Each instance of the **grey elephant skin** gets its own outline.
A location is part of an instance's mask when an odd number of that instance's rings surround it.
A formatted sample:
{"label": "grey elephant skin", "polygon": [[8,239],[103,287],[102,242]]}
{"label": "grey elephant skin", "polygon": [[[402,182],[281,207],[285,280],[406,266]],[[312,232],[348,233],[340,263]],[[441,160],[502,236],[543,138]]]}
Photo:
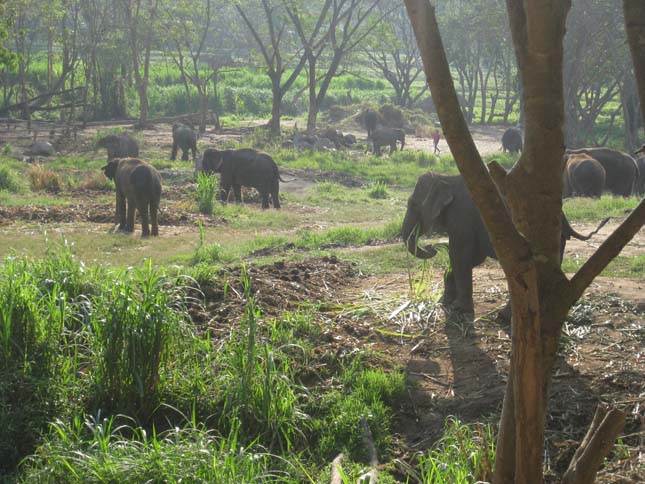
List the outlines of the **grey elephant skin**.
{"label": "grey elephant skin", "polygon": [[30,156],[41,156],[46,157],[53,156],[57,153],[54,147],[49,141],[36,141],[32,143],[32,144],[26,154]]}
{"label": "grey elephant skin", "polygon": [[567,150],[565,154],[585,154],[597,160],[603,167],[606,173],[606,180],[605,184],[606,188],[614,194],[627,197],[632,195],[639,176],[639,171],[635,160],[628,154],[618,151],[606,148],[582,148],[574,150]]}
{"label": "grey elephant skin", "polygon": [[[448,248],[451,270],[447,272],[444,278],[445,286],[441,302],[457,311],[471,315],[475,312],[472,291],[472,269],[484,261],[486,257],[497,258],[479,211],[469,194],[465,182],[461,176],[448,176],[429,172],[419,177],[413,193],[409,198],[401,233],[409,252],[419,259],[428,259],[434,257],[438,251],[430,245],[423,248],[418,246],[418,237],[437,231],[446,232],[449,238]],[[574,230],[563,215],[560,251],[560,260],[563,257],[566,241],[572,237],[587,241],[593,234],[585,237]]]}
{"label": "grey elephant skin", "polygon": [[523,140],[521,131],[517,128],[509,128],[502,134],[502,147],[504,152],[517,153],[523,150]]}
{"label": "grey elephant skin", "polygon": [[197,144],[197,134],[193,128],[187,125],[179,123],[173,124],[172,131],[173,143],[172,147],[171,160],[175,160],[177,155],[178,149],[182,149],[182,161],[188,161],[188,155],[189,151],[192,151],[192,159],[196,160]]}
{"label": "grey elephant skin", "polygon": [[[135,209],[139,212],[142,224],[142,236],[158,236],[158,212],[161,194],[161,177],[159,173],[153,166],[142,160],[135,158],[118,158],[109,161],[102,169],[107,178],[114,180],[116,188],[116,216],[119,229],[128,232],[134,232]],[[149,222],[153,227],[150,233]]]}
{"label": "grey elephant skin", "polygon": [[405,131],[401,129],[385,127],[378,127],[370,134],[372,135],[367,138],[372,142],[374,154],[380,156],[382,146],[390,146],[390,154],[397,150],[397,142],[400,142],[401,146],[401,150],[403,150],[405,143]]}
{"label": "grey elephant skin", "polygon": [[368,139],[372,135],[373,131],[377,128],[378,125],[382,124],[382,119],[381,115],[377,112],[371,110],[367,110],[364,114],[364,122],[367,132]]}
{"label": "grey elephant skin", "polygon": [[606,173],[602,165],[596,159],[584,154],[574,154],[565,156],[565,167],[563,175],[563,198],[578,196],[585,197],[600,198],[605,187]]}
{"label": "grey elephant skin", "polygon": [[109,161],[116,158],[124,158],[131,157],[135,158],[139,156],[139,147],[137,141],[129,135],[125,134],[119,134],[115,135],[108,135],[98,140],[97,145],[98,148],[105,148],[107,151],[107,160]]}
{"label": "grey elephant skin", "polygon": [[224,150],[208,149],[204,151],[202,166],[202,171],[221,174],[220,183],[222,202],[227,202],[231,188],[234,193],[236,202],[242,202],[241,187],[244,186],[256,188],[262,198],[262,209],[269,208],[269,197],[270,195],[275,209],[280,209],[279,192],[279,182],[284,180],[280,177],[279,168],[271,156],[250,148],[233,150]]}

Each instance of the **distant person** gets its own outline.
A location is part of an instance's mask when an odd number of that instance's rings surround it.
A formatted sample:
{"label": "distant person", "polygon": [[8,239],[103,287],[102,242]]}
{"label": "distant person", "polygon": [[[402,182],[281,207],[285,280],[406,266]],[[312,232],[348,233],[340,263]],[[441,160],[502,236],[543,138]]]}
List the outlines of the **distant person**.
{"label": "distant person", "polygon": [[433,132],[432,137],[434,145],[434,153],[437,154],[441,152],[441,151],[438,146],[439,142],[441,138],[441,134],[439,130],[435,128],[434,134]]}

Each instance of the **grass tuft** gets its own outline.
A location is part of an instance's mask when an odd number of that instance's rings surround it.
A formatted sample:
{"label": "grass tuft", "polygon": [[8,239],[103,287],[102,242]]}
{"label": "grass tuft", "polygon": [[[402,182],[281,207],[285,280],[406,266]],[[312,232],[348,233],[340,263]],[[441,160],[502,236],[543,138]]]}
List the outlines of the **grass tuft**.
{"label": "grass tuft", "polygon": [[199,210],[199,212],[205,215],[211,216],[213,213],[214,200],[218,190],[218,181],[217,176],[209,173],[199,172],[197,175],[197,189],[196,194]]}

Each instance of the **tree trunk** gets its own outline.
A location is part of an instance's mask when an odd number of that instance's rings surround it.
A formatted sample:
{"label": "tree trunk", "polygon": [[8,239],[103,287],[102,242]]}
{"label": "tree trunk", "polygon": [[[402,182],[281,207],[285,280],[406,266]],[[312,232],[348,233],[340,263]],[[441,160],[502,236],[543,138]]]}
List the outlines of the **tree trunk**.
{"label": "tree trunk", "polygon": [[270,131],[273,136],[280,136],[281,130],[280,122],[281,118],[281,111],[282,99],[283,93],[280,87],[280,80],[279,78],[275,80],[272,79],[272,102],[271,119],[269,123]]}
{"label": "tree trunk", "polygon": [[645,127],[645,94],[645,3],[641,0],[623,0],[623,5],[627,36],[632,58],[637,82],[641,108],[641,116],[643,119],[643,126]]}
{"label": "tree trunk", "polygon": [[207,90],[205,85],[199,88],[200,100],[200,115],[199,132],[203,134],[206,130],[206,122],[208,110],[208,103],[209,99]]}

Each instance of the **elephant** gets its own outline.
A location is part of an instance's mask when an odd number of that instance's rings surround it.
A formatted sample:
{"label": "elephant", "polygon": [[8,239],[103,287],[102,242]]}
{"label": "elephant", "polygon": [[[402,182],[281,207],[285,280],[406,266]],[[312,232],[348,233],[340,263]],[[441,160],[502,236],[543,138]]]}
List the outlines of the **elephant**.
{"label": "elephant", "polygon": [[[436,230],[446,231],[449,239],[448,250],[451,268],[444,277],[445,286],[441,302],[447,306],[452,305],[456,311],[471,315],[475,312],[472,290],[472,270],[488,257],[498,259],[479,211],[469,193],[464,180],[461,176],[449,176],[428,172],[418,178],[414,191],[408,200],[408,206],[402,226],[401,234],[409,252],[417,258],[428,259],[436,256],[437,250],[430,245],[423,248],[418,245],[418,238],[423,235],[429,235]],[[563,214],[560,250],[560,260],[562,260],[566,241],[572,237],[585,241],[593,235],[584,236],[576,232]]]}
{"label": "elephant", "polygon": [[373,150],[377,157],[381,155],[381,147],[389,145],[390,147],[390,154],[397,150],[397,141],[401,142],[401,150],[403,150],[405,143],[405,132],[403,129],[399,129],[386,127],[377,127],[368,138],[373,144]]}
{"label": "elephant", "polygon": [[566,150],[565,154],[585,154],[597,160],[604,167],[606,174],[606,188],[614,194],[627,197],[633,193],[636,182],[637,183],[639,171],[635,160],[628,154],[618,151],[606,148],[583,148],[574,150]]}
{"label": "elephant", "polygon": [[221,199],[224,204],[228,199],[229,193],[232,187],[236,202],[241,202],[241,186],[247,186],[256,188],[262,199],[262,209],[269,208],[269,195],[271,195],[274,209],[280,209],[279,192],[279,182],[284,180],[280,176],[278,167],[272,157],[265,153],[249,148],[233,150],[223,150],[209,149],[205,150],[202,163],[202,172],[220,173]]}
{"label": "elephant", "polygon": [[194,161],[196,159],[197,145],[197,135],[193,128],[187,125],[179,123],[174,123],[172,129],[173,144],[172,147],[171,160],[175,161],[177,153],[179,147],[182,151],[182,161],[188,161],[188,154],[189,150],[192,151],[192,157]]}
{"label": "elephant", "polygon": [[565,155],[565,166],[563,174],[563,197],[581,196],[585,197],[600,198],[605,187],[606,173],[602,165],[596,159],[584,154],[573,154],[571,155]]}
{"label": "elephant", "polygon": [[[116,216],[119,229],[129,233],[134,231],[135,208],[140,214],[142,225],[142,237],[153,236],[158,236],[158,212],[162,188],[160,174],[152,165],[140,159],[134,158],[117,158],[110,161],[102,168],[105,176],[115,182],[116,190]],[[152,233],[149,229],[149,219],[152,226]]]}
{"label": "elephant", "polygon": [[639,176],[634,188],[634,193],[641,196],[645,195],[645,154],[641,154],[636,160],[639,172]]}
{"label": "elephant", "polygon": [[139,155],[139,147],[137,142],[134,138],[127,134],[119,134],[115,135],[108,135],[98,140],[97,145],[98,148],[107,148],[107,160],[109,161],[116,158],[126,158],[130,157],[137,158]]}
{"label": "elephant", "polygon": [[504,152],[517,153],[523,150],[523,140],[521,131],[517,128],[511,127],[504,132],[502,136],[502,147]]}
{"label": "elephant", "polygon": [[645,143],[640,149],[634,152],[635,160],[637,164],[639,175],[636,183],[634,189],[635,194],[640,196],[645,195]]}
{"label": "elephant", "polygon": [[383,123],[382,116],[378,112],[368,109],[364,114],[364,123],[367,130],[367,135],[369,139],[372,134],[377,127]]}

